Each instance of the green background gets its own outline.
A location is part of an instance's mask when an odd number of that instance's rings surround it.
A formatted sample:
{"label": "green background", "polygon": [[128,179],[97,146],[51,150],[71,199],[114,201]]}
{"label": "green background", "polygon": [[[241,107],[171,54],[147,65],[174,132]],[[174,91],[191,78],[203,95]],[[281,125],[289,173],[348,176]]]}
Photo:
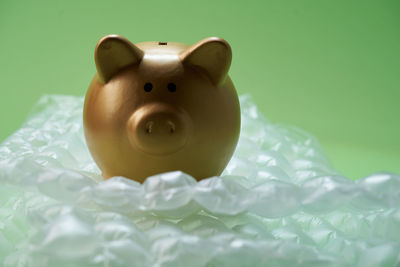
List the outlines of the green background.
{"label": "green background", "polygon": [[42,94],[62,94],[83,95],[95,71],[93,55],[95,45],[102,36],[112,33],[122,34],[133,42],[150,41],[177,41],[191,44],[210,36],[219,36],[226,39],[233,48],[233,60],[230,73],[239,94],[251,93],[259,107],[270,121],[296,125],[317,136],[335,167],[348,177],[354,179],[379,171],[400,172],[400,1],[335,0],[213,1],[32,1],[0,0],[0,140],[4,139],[20,126],[32,106]]}

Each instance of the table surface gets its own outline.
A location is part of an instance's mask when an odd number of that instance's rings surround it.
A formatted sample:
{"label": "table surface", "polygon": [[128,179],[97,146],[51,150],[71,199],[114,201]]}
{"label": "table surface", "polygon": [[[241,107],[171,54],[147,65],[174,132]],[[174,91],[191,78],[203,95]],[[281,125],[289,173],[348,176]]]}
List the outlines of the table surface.
{"label": "table surface", "polygon": [[276,1],[136,1],[27,1],[1,0],[0,5],[0,75],[1,79],[0,102],[0,140],[4,139],[21,125],[33,104],[44,94],[61,94],[84,95],[95,70],[93,58],[94,46],[102,36],[112,33],[122,34],[133,42],[152,41],[175,41],[191,44],[210,36],[219,36],[226,39],[233,48],[233,59],[230,74],[239,94],[250,93],[269,121],[295,125],[317,136],[334,166],[347,177],[355,179],[380,171],[400,173],[400,2],[395,0],[389,1],[350,1],[344,0]]}

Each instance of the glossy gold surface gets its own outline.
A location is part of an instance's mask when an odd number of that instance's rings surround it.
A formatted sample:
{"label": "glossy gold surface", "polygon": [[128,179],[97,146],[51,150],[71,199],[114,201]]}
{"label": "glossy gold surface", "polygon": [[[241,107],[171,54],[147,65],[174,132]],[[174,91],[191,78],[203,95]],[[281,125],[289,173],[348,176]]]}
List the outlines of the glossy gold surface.
{"label": "glossy gold surface", "polygon": [[228,75],[232,57],[230,45],[223,39],[214,37],[205,39],[191,46],[185,44],[169,42],[148,42],[133,44],[121,36],[110,35],[101,39],[96,47],[95,56],[97,71],[86,94],[83,119],[86,140],[91,153],[106,179],[115,176],[124,176],[140,182],[149,176],[168,171],[180,170],[191,175],[199,180],[204,178],[221,174],[234,152],[240,132],[240,108],[238,98],[232,82]]}

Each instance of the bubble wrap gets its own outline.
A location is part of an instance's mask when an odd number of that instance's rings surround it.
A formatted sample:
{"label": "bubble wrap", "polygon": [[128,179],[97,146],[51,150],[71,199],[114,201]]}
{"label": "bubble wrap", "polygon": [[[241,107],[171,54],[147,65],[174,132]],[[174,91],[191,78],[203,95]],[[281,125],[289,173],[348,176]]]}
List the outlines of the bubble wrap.
{"label": "bubble wrap", "polygon": [[380,173],[355,181],[345,178],[332,168],[315,138],[303,131],[293,127],[271,123],[261,115],[249,95],[241,95],[242,123],[241,135],[234,155],[221,177],[212,177],[198,182],[190,176],[179,171],[150,176],[143,184],[121,177],[115,177],[103,182],[99,170],[88,152],[82,130],[82,112],[83,98],[51,95],[42,97],[27,122],[0,145],[0,261],[5,266],[248,266],[395,266],[400,263],[400,176],[388,173]]}

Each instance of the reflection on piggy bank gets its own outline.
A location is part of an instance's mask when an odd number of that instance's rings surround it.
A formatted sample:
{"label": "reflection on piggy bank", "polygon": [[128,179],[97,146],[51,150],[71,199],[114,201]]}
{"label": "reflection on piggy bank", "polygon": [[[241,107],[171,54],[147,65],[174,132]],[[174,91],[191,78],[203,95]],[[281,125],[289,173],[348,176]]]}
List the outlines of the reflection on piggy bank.
{"label": "reflection on piggy bank", "polygon": [[97,72],[90,85],[85,98],[83,119],[85,135],[90,152],[106,179],[115,176],[124,176],[137,181],[142,182],[146,177],[163,172],[180,170],[193,176],[198,180],[221,174],[234,152],[240,132],[240,107],[237,95],[231,80],[227,75],[230,65],[232,56],[229,44],[223,39],[214,37],[205,39],[191,46],[182,43],[166,42],[146,42],[134,44],[119,35],[109,35],[100,40],[95,50],[95,60]]}

